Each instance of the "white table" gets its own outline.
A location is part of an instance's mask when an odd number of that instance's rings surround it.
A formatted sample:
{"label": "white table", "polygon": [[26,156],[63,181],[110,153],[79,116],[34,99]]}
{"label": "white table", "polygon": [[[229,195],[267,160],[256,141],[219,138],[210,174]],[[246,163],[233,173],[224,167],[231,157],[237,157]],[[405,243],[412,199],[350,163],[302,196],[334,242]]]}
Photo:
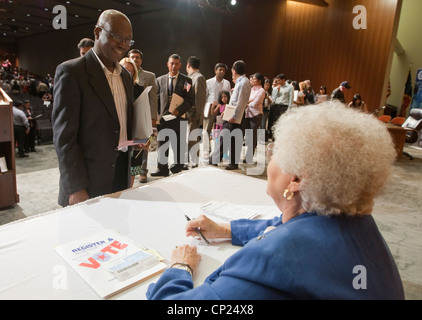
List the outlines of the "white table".
{"label": "white table", "polygon": [[[195,279],[195,286],[200,285],[210,273],[220,266],[227,258],[239,249],[227,241],[213,242],[208,246],[192,238],[186,238],[184,229],[186,222],[184,214],[194,217],[200,214],[199,205],[210,200],[221,200],[252,207],[258,207],[262,213],[259,218],[272,218],[279,213],[272,200],[266,193],[266,181],[244,175],[209,167],[204,167],[187,171],[181,174],[159,180],[148,185],[132,189],[113,195],[92,199],[87,202],[4,225],[0,227],[0,299],[99,299],[97,295],[85,281],[57,254],[54,247],[67,242],[89,236],[105,229],[114,229],[145,247],[155,249],[168,261],[175,246],[185,243],[193,243],[198,245],[198,251],[202,257],[201,263]],[[157,281],[159,274],[112,297],[112,299],[145,299],[145,293],[149,284]]]}

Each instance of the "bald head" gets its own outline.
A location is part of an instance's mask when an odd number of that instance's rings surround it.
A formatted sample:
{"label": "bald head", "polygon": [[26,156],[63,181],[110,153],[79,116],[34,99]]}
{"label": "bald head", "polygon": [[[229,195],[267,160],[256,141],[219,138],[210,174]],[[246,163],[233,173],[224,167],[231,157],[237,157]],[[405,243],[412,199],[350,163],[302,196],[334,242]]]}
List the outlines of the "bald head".
{"label": "bald head", "polygon": [[127,52],[130,48],[130,43],[133,37],[131,23],[127,16],[120,12],[119,11],[110,9],[103,12],[98,19],[97,24],[94,30],[95,41],[94,48],[95,51],[107,68],[113,68]]}
{"label": "bald head", "polygon": [[119,11],[113,9],[109,9],[102,12],[98,19],[97,24],[98,26],[102,26],[106,27],[110,26],[110,28],[113,23],[117,23],[119,24],[125,22],[131,26],[131,23],[129,19],[126,15]]}

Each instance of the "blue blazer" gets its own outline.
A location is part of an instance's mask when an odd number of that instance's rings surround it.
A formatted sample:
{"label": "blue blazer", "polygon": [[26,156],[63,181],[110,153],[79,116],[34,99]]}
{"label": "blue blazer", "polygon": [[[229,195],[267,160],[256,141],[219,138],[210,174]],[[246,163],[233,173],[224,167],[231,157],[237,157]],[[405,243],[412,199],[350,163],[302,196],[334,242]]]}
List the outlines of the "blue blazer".
{"label": "blue blazer", "polygon": [[[178,269],[167,269],[156,283],[150,285],[147,292],[147,299],[222,299],[226,300],[319,299],[405,299],[401,280],[396,265],[390,252],[372,217],[368,216],[351,218],[342,216],[334,217],[319,216],[315,214],[305,213],[282,225],[280,216],[271,220],[240,220],[232,222],[232,243],[245,246],[226,260],[224,264],[209,276],[201,286],[194,288],[192,280],[186,271]],[[264,234],[263,232],[269,225],[277,228]]]}

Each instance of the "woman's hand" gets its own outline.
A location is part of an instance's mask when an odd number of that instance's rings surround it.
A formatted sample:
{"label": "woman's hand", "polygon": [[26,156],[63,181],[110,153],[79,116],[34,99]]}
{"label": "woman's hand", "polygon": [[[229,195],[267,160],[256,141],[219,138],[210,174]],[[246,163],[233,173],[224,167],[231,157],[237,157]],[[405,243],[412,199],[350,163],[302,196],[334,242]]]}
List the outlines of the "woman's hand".
{"label": "woman's hand", "polygon": [[195,273],[201,259],[201,256],[197,253],[197,249],[196,246],[191,246],[186,244],[181,246],[177,246],[172,252],[170,263],[171,266],[175,263],[183,263],[189,265],[194,273]]}
{"label": "woman's hand", "polygon": [[198,237],[198,234],[194,228],[198,228],[201,232],[207,239],[222,238],[231,238],[231,230],[230,223],[225,223],[221,224],[217,223],[203,215],[202,215],[197,218],[192,220],[187,223],[185,228],[186,232],[186,236]]}

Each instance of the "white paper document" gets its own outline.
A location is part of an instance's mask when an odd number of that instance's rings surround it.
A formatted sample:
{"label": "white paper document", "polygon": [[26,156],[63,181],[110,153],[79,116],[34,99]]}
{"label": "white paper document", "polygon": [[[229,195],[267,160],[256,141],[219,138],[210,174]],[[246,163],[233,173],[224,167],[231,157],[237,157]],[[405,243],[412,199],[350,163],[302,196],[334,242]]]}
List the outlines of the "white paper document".
{"label": "white paper document", "polygon": [[153,86],[148,86],[136,100],[133,107],[133,122],[132,139],[138,139],[149,138],[153,132],[151,112],[149,98],[149,92]]}
{"label": "white paper document", "polygon": [[251,209],[241,205],[238,205],[227,202],[217,201],[210,201],[205,203],[200,206],[200,210],[207,215],[216,217],[226,221],[229,221],[241,219],[252,219],[259,215],[259,211]]}
{"label": "white paper document", "polygon": [[174,115],[170,114],[166,115],[163,115],[162,117],[165,121],[169,121],[178,118]]}
{"label": "white paper document", "polygon": [[205,107],[204,108],[204,117],[207,118],[208,118],[210,114],[210,110],[212,105],[212,103],[206,103]]}
{"label": "white paper document", "polygon": [[101,298],[107,298],[124,290],[156,274],[161,272],[166,268],[166,264],[160,261],[162,258],[152,250],[143,248],[128,238],[113,230],[105,230],[101,232],[85,238],[76,240],[60,245],[55,248],[58,253],[78,274],[81,278],[87,282]]}
{"label": "white paper document", "polygon": [[230,105],[226,105],[223,115],[223,118],[221,118],[225,121],[229,121],[229,120],[234,117],[235,113],[237,107],[235,106]]}

